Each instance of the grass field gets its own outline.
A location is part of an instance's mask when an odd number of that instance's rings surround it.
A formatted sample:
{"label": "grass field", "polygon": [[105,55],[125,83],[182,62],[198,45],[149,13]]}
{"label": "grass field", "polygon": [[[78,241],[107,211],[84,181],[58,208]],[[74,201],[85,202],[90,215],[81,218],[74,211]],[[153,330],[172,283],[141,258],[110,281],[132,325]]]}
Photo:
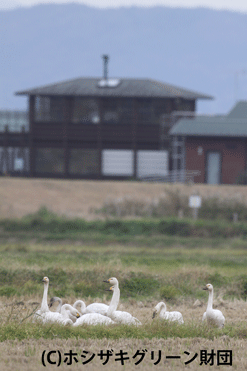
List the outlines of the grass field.
{"label": "grass field", "polygon": [[[50,243],[44,242],[2,242],[0,249],[1,258],[0,265],[0,314],[1,318],[0,345],[0,370],[12,370],[18,361],[18,370],[40,370],[45,368],[41,362],[42,351],[59,350],[63,354],[71,350],[77,353],[80,361],[69,366],[65,363],[58,367],[62,370],[86,367],[90,370],[105,368],[109,370],[122,369],[132,370],[136,369],[179,370],[183,369],[196,370],[200,369],[200,350],[233,350],[233,366],[217,366],[215,357],[215,369],[231,369],[242,370],[246,369],[247,350],[246,341],[247,332],[246,319],[247,276],[246,271],[247,256],[246,251],[247,243],[234,240],[220,243],[215,247],[207,246],[207,241],[198,239],[198,247],[191,248],[188,240],[185,246],[182,239],[176,239],[167,246],[154,247],[117,244],[83,244],[79,241]],[[112,294],[104,292],[106,285],[101,281],[115,275],[120,281],[121,297],[120,310],[127,310],[142,321],[143,325],[137,328],[124,326],[67,328],[54,325],[43,326],[32,323],[30,315],[40,304],[43,291],[41,280],[45,274],[50,278],[49,297],[56,295],[62,297],[64,302],[74,303],[75,299],[82,298],[88,304],[96,301],[109,303]],[[206,307],[208,296],[201,288],[208,282],[213,283],[215,291],[214,307],[220,309],[226,317],[226,326],[221,330],[207,327],[200,322]],[[183,315],[185,324],[181,326],[152,320],[153,307],[161,300],[165,301],[169,310],[179,310]],[[113,349],[114,353],[107,366],[101,364],[105,361],[98,356],[87,366],[82,365],[82,350],[97,354],[102,350]],[[130,358],[124,366],[113,360],[120,349],[127,351]],[[133,359],[135,351],[147,349],[144,360],[139,365],[135,365],[140,356]],[[158,365],[153,365],[160,349],[163,357]],[[185,367],[185,362],[192,357],[197,352],[197,358]],[[164,357],[176,355],[181,359],[168,359]],[[210,364],[201,367],[214,369]],[[47,370],[58,366],[47,365]],[[151,351],[155,359],[151,360]]]}
{"label": "grass field", "polygon": [[[246,370],[247,366],[247,274],[246,270],[247,260],[246,216],[247,186],[172,185],[159,183],[121,182],[103,182],[32,179],[12,179],[7,177],[0,180],[0,370],[37,371],[45,369],[72,370],[156,370]],[[32,314],[40,305],[43,292],[42,277],[49,276],[50,282],[48,297],[60,296],[64,302],[72,303],[77,299],[83,299],[87,305],[95,301],[109,303],[112,295],[105,291],[106,285],[102,281],[112,276],[118,277],[121,294],[119,309],[128,311],[142,321],[142,326],[136,328],[121,325],[106,327],[99,326],[74,328],[55,325],[41,325],[32,323]],[[165,211],[173,206],[173,217],[189,195],[198,193],[205,199],[212,198],[203,212],[206,220],[193,221],[189,220],[151,218],[142,220],[136,218],[135,209],[157,204],[157,198]],[[223,329],[210,328],[201,323],[201,319],[207,305],[208,295],[202,288],[209,282],[214,285],[214,307],[222,311],[227,321]],[[166,302],[168,310],[179,310],[183,315],[185,323],[181,326],[152,319],[153,308],[161,300]],[[53,350],[61,352],[63,363],[59,366],[46,364],[46,369],[42,364],[42,354]],[[217,352],[221,350],[232,351],[232,366],[222,365],[217,367]],[[200,364],[203,349],[210,353],[214,350],[214,364]],[[112,350],[112,355],[105,366],[98,355],[100,351]],[[123,365],[115,359],[120,350],[128,352],[129,359]],[[78,355],[78,364],[74,359],[71,365],[66,364],[64,355],[71,351]],[[235,207],[239,207],[238,211],[241,222],[233,224],[230,218]],[[90,364],[82,365],[86,351],[96,355]],[[133,358],[138,350],[145,353],[144,361],[136,365],[140,355]],[[213,213],[218,204],[221,208],[221,214]],[[14,220],[31,213],[37,213],[24,219]],[[57,362],[58,353],[53,354],[50,359]],[[164,194],[168,195],[168,203],[162,203]],[[37,211],[44,206],[48,208],[43,214]],[[222,221],[222,215],[227,211],[229,216]],[[165,356],[177,356],[181,359],[170,359]],[[68,221],[57,216],[66,215]],[[117,220],[114,213],[123,219]],[[231,206],[228,200],[234,200]],[[194,360],[186,365],[194,356]]]}

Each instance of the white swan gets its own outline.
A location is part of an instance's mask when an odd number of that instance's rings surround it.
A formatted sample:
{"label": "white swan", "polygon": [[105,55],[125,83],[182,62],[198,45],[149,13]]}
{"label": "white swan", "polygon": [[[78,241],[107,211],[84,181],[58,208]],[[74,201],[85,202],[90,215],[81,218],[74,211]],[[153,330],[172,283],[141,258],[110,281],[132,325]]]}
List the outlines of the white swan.
{"label": "white swan", "polygon": [[220,328],[224,327],[225,319],[225,318],[221,311],[216,309],[213,309],[213,285],[209,283],[202,289],[204,290],[208,290],[209,292],[209,296],[208,303],[206,311],[203,315],[202,321],[207,320],[208,323],[216,326]]}
{"label": "white swan", "polygon": [[109,307],[108,305],[101,303],[95,303],[89,304],[87,307],[83,300],[77,300],[73,305],[73,307],[77,308],[77,305],[80,305],[80,310],[82,314],[91,313],[98,313],[104,315],[106,315],[106,313]]}
{"label": "white swan", "polygon": [[61,308],[61,313],[55,312],[50,312],[52,311],[46,312],[44,313],[39,316],[39,321],[41,321],[43,323],[58,323],[64,325],[70,324],[71,326],[73,323],[73,321],[69,318],[69,314],[68,311],[69,311],[77,318],[81,317],[77,310],[70,305],[68,304],[63,304]]}
{"label": "white swan", "polygon": [[116,323],[111,319],[108,317],[98,313],[87,313],[78,318],[77,320],[74,324],[73,322],[73,326],[80,326],[84,324],[91,325],[99,325],[97,324],[104,325],[108,325]]}
{"label": "white swan", "polygon": [[113,285],[106,291],[112,291],[113,293],[112,299],[107,312],[107,316],[113,320],[115,322],[120,324],[135,325],[141,325],[141,323],[137,318],[133,317],[130,313],[123,311],[118,311],[116,310],[120,299],[120,290],[118,284],[118,280],[114,277],[113,277],[109,279],[105,281],[103,281]]}
{"label": "white swan", "polygon": [[44,284],[44,289],[43,296],[41,304],[41,308],[40,309],[36,311],[33,317],[33,321],[37,320],[38,317],[44,313],[48,312],[50,311],[48,305],[47,300],[48,292],[49,282],[49,278],[45,276],[46,277],[43,277],[42,281]]}
{"label": "white swan", "polygon": [[[57,297],[52,297],[50,300],[48,307],[51,308],[55,302],[58,302],[58,305],[55,311],[56,312],[61,313],[62,303],[62,302],[61,298]],[[78,319],[77,318],[76,316],[72,314],[70,309],[67,309],[67,312],[70,319],[74,322]],[[75,307],[74,307],[75,309],[77,308]]]}
{"label": "white swan", "polygon": [[[89,307],[94,305],[92,304],[87,307],[86,307],[85,303],[81,300],[77,300],[72,306],[76,308],[78,304],[79,305],[81,306],[81,312],[83,315],[79,318],[77,320],[73,325],[74,326],[80,326],[84,324],[91,325],[97,325],[99,324],[104,325],[108,325],[116,323],[106,316],[102,314],[94,312],[87,312],[88,308]],[[99,304],[101,303],[96,303]]]}
{"label": "white swan", "polygon": [[157,304],[154,309],[153,316],[152,318],[159,314],[159,316],[162,320],[163,319],[171,321],[176,321],[180,324],[182,324],[184,323],[182,314],[180,312],[176,311],[174,311],[170,312],[166,311],[166,304],[163,302],[161,302]]}

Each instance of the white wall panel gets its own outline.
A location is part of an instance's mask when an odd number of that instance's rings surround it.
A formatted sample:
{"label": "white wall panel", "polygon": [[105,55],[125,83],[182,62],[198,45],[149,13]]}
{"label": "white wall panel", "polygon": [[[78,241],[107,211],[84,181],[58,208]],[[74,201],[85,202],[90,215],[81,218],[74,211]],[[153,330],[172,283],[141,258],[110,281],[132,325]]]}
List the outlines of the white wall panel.
{"label": "white wall panel", "polygon": [[103,175],[120,176],[133,176],[134,170],[134,154],[132,150],[103,150],[102,153],[102,171]]}
{"label": "white wall panel", "polygon": [[148,176],[164,176],[168,175],[169,166],[168,165],[168,151],[163,151],[165,150],[160,151],[150,150],[141,150],[137,152],[137,177],[140,178]]}

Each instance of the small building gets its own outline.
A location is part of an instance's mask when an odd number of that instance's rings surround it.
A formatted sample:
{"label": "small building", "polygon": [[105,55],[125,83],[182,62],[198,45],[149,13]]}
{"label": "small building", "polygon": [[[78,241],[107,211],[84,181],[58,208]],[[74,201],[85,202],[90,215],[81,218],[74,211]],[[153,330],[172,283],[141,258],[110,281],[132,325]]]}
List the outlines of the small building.
{"label": "small building", "polygon": [[17,92],[16,95],[27,95],[29,99],[29,122],[28,145],[30,164],[30,177],[51,177],[97,179],[140,179],[150,176],[167,176],[169,169],[169,152],[170,144],[169,131],[174,122],[177,113],[191,115],[195,112],[197,99],[213,99],[210,96],[150,79],[110,78],[106,76],[102,78],[80,78]]}
{"label": "small building", "polygon": [[182,118],[171,128],[170,133],[172,140],[172,158],[173,168],[179,171],[196,171],[198,175],[194,177],[194,183],[223,184],[236,184],[240,176],[246,171],[247,155],[247,101],[239,101],[226,116],[198,116],[190,119],[186,118]]}

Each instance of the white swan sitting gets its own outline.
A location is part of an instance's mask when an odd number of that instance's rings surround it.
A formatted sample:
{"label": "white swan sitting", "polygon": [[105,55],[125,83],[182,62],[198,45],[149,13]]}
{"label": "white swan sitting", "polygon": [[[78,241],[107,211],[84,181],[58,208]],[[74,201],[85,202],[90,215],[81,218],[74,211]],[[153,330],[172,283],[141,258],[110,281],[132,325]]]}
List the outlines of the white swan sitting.
{"label": "white swan sitting", "polygon": [[104,315],[106,315],[106,313],[109,307],[108,305],[101,303],[95,303],[89,304],[87,307],[83,300],[77,300],[72,306],[76,308],[79,304],[80,306],[80,310],[82,314],[91,313],[98,313]]}
{"label": "white swan sitting", "polygon": [[44,313],[39,316],[39,321],[41,321],[43,323],[58,323],[64,325],[70,324],[71,326],[73,323],[73,321],[69,318],[69,314],[68,311],[69,311],[77,318],[81,317],[77,310],[70,305],[68,304],[64,304],[61,308],[61,313],[55,312],[50,312],[52,311],[46,312]]}
{"label": "white swan sitting", "polygon": [[130,313],[123,311],[118,311],[116,310],[120,299],[120,290],[118,284],[118,280],[114,277],[113,277],[109,279],[105,281],[103,281],[114,285],[107,290],[105,291],[112,291],[113,293],[112,299],[107,312],[107,316],[110,318],[115,322],[120,324],[135,325],[141,325],[141,323],[137,318],[133,317]]}
{"label": "white swan sitting", "polygon": [[163,319],[171,321],[176,321],[180,324],[183,324],[184,322],[183,317],[181,313],[177,311],[174,311],[170,312],[166,311],[166,305],[164,302],[160,302],[155,306],[152,318],[153,318],[158,314],[161,319]]}
{"label": "white swan sitting", "polygon": [[[58,305],[55,311],[56,312],[61,313],[62,303],[62,302],[61,298],[57,297],[52,297],[50,300],[48,307],[51,308],[55,302],[58,302]],[[76,321],[78,317],[76,317],[76,316],[72,314],[70,309],[67,309],[67,312],[70,319],[74,322]],[[77,308],[75,307],[74,307],[75,309]]]}
{"label": "white swan sitting", "polygon": [[221,311],[216,309],[213,309],[213,285],[209,283],[202,289],[204,290],[208,290],[209,292],[209,296],[208,303],[206,311],[203,315],[202,321],[207,320],[208,323],[212,325],[214,325],[220,328],[224,327],[225,319],[225,318]]}
{"label": "white swan sitting", "polygon": [[43,296],[41,304],[41,308],[35,312],[33,319],[33,321],[37,320],[37,318],[41,315],[46,312],[49,312],[49,309],[47,301],[48,292],[49,282],[49,278],[45,276],[46,277],[43,277],[42,281],[44,284],[44,289]]}
{"label": "white swan sitting", "polygon": [[87,313],[78,318],[77,320],[74,324],[73,322],[73,326],[80,326],[84,324],[91,325],[108,325],[116,323],[111,319],[99,313]]}
{"label": "white swan sitting", "polygon": [[[115,322],[106,316],[102,314],[94,312],[87,312],[88,307],[93,306],[93,304],[92,304],[87,307],[86,307],[85,303],[81,300],[77,300],[73,305],[76,309],[77,305],[81,305],[81,312],[83,315],[79,318],[77,320],[73,325],[74,326],[80,326],[84,324],[91,325],[99,325],[97,324],[103,325],[107,325],[114,324]],[[96,303],[99,304],[101,303]]]}

